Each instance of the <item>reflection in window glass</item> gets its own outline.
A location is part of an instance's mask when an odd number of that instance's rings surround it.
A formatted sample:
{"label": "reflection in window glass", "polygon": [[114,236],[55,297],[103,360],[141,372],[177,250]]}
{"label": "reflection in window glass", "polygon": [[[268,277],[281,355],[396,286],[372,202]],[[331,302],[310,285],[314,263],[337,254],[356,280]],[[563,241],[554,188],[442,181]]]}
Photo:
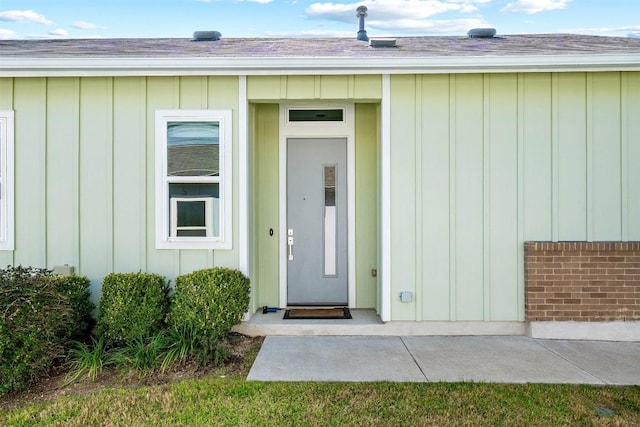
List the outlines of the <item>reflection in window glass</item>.
{"label": "reflection in window glass", "polygon": [[324,171],[324,206],[335,206],[335,187],[336,179],[335,175],[336,171],[336,166],[325,166]]}
{"label": "reflection in window glass", "polygon": [[219,122],[194,122],[183,121],[179,122],[167,122],[167,172],[169,176],[219,176]]}
{"label": "reflection in window glass", "polygon": [[336,165],[324,166],[324,259],[324,276],[335,276],[337,273],[337,239],[336,235],[337,231],[336,198]]}
{"label": "reflection in window glass", "polygon": [[177,210],[177,227],[206,227],[206,217],[205,210],[206,202],[203,200],[198,199],[194,200],[178,201]]}
{"label": "reflection in window glass", "polygon": [[171,237],[218,237],[220,220],[219,201],[219,183],[214,183],[169,183]]}

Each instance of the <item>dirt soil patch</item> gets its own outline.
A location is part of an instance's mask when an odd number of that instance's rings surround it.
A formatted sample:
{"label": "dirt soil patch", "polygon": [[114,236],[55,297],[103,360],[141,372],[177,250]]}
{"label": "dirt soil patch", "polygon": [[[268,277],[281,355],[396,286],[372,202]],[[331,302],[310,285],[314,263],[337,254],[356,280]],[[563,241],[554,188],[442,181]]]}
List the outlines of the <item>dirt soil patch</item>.
{"label": "dirt soil patch", "polygon": [[0,410],[9,410],[23,407],[40,402],[53,401],[63,396],[90,394],[103,389],[114,388],[132,388],[145,386],[158,385],[210,376],[235,377],[246,377],[265,337],[250,337],[239,334],[232,334],[225,342],[230,352],[224,363],[220,366],[198,366],[194,364],[188,364],[177,366],[167,372],[155,372],[143,375],[136,372],[125,372],[111,368],[104,369],[95,381],[87,380],[82,380],[65,386],[66,369],[61,367],[54,370],[49,377],[34,385],[27,391],[11,393],[0,398]]}

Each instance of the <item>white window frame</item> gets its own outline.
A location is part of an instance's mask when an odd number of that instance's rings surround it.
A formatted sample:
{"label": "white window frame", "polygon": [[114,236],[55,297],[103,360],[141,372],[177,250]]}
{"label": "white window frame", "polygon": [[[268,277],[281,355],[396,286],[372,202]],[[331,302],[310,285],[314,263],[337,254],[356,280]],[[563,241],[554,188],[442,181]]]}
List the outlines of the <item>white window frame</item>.
{"label": "white window frame", "polygon": [[[232,249],[232,110],[156,110],[155,136],[156,148],[156,249]],[[167,137],[167,127],[169,122],[210,122],[219,122],[219,176],[214,177],[200,176],[167,176],[167,154],[168,150]],[[174,202],[170,200],[169,193],[169,183],[219,183],[219,236],[211,236],[212,232],[208,231],[206,237],[172,237],[171,230],[176,231],[170,221],[172,206]]]}
{"label": "white window frame", "polygon": [[14,112],[10,110],[0,110],[0,250],[6,250],[10,251],[15,249],[14,242]]}

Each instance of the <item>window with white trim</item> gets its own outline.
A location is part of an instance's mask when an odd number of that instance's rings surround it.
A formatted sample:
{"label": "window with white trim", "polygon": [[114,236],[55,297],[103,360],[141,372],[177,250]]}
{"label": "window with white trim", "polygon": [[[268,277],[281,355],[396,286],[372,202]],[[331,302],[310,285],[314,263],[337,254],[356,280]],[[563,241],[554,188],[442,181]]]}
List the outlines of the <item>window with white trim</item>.
{"label": "window with white trim", "polygon": [[232,114],[230,110],[156,110],[156,247],[160,249],[232,249],[232,208],[231,162],[232,146]]}
{"label": "window with white trim", "polygon": [[14,111],[0,110],[0,250],[14,250],[14,176]]}

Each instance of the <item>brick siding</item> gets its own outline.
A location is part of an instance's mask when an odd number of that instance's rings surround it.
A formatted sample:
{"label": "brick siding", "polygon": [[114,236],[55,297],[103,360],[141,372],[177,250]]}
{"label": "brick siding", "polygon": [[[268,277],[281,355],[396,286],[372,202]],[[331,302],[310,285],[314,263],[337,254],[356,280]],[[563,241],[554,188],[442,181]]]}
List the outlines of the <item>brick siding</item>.
{"label": "brick siding", "polygon": [[598,242],[594,243],[578,242],[525,242],[525,309],[527,321],[601,321],[640,320],[640,242]]}

